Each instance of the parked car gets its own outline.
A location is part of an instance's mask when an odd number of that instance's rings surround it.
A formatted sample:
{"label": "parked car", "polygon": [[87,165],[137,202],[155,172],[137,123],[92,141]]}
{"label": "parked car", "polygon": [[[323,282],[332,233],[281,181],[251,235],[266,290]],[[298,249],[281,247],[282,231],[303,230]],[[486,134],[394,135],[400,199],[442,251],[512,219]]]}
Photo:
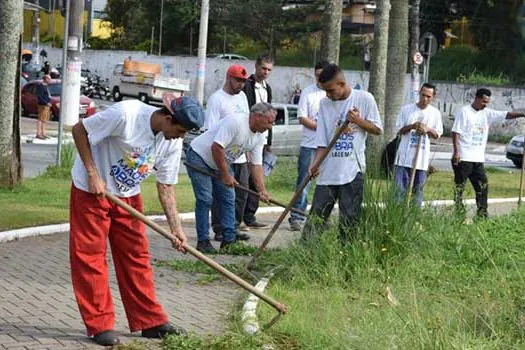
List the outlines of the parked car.
{"label": "parked car", "polygon": [[506,147],[506,158],[512,161],[514,165],[518,168],[522,168],[523,150],[525,139],[525,135],[519,135],[514,137],[513,137]]}
{"label": "parked car", "polygon": [[[278,104],[276,103],[272,105],[277,109],[277,114],[272,131],[272,144],[271,149],[274,154],[284,156],[298,156],[302,135],[302,125],[299,124],[297,113],[297,105],[287,104]],[[183,144],[184,151],[186,151],[191,141],[202,133],[201,131],[191,131],[186,134]]]}
{"label": "parked car", "polygon": [[[43,84],[41,80],[29,81],[21,90],[22,108],[22,114],[26,116],[38,116],[38,107],[37,88]],[[60,105],[60,100],[62,89],[61,81],[57,79],[51,81],[47,86],[51,99],[51,120],[57,121],[58,120]],[[92,100],[82,94],[80,97],[79,118],[90,116],[96,112],[96,105]]]}
{"label": "parked car", "polygon": [[302,137],[302,126],[299,122],[299,119],[297,113],[297,105],[289,104],[282,104],[274,103],[273,105],[277,110],[277,114],[272,131],[272,142],[271,149],[275,154],[285,156],[296,156],[299,154],[299,150]]}
{"label": "parked car", "polygon": [[207,57],[210,58],[222,59],[237,60],[248,60],[248,58],[244,56],[236,54],[228,53],[224,53],[226,54],[208,54]]}

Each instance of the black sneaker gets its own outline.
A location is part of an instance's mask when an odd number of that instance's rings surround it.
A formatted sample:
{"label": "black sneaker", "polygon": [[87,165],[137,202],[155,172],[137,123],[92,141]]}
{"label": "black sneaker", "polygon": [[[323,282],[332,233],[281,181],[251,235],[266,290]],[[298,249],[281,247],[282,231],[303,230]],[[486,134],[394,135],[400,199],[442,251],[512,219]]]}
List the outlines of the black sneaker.
{"label": "black sneaker", "polygon": [[237,243],[237,240],[233,240],[235,241],[227,242],[223,241],[220,246],[221,251],[222,249],[226,249],[230,246],[235,245],[233,244]]}
{"label": "black sneaker", "polygon": [[241,241],[245,241],[250,239],[250,236],[248,234],[237,232],[236,235],[236,239]]}
{"label": "black sneaker", "polygon": [[203,241],[198,241],[196,249],[199,251],[205,254],[217,254],[217,251],[213,246],[210,241],[211,240],[207,240]]}
{"label": "black sneaker", "polygon": [[93,336],[93,341],[97,344],[103,346],[114,346],[120,344],[117,333],[115,331],[111,330],[107,330],[99,333]]}
{"label": "black sneaker", "polygon": [[269,225],[261,223],[257,221],[253,221],[255,222],[247,223],[246,222],[246,226],[248,226],[250,228],[257,229],[261,229],[268,228],[269,226]]}
{"label": "black sneaker", "polygon": [[142,337],[149,338],[162,338],[167,335],[187,336],[187,331],[180,327],[177,327],[168,322],[162,325],[142,330]]}
{"label": "black sneaker", "polygon": [[222,233],[215,233],[214,240],[220,242],[222,242],[223,238],[223,237]]}

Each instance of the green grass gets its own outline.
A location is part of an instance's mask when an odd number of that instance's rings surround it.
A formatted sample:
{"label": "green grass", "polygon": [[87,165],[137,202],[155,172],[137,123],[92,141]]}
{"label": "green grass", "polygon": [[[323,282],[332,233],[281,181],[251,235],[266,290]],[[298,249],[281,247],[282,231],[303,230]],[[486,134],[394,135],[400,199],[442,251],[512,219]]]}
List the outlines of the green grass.
{"label": "green grass", "polygon": [[[231,349],[235,348],[260,349],[263,344],[270,344],[277,349],[525,349],[525,298],[523,294],[525,259],[525,240],[522,233],[525,217],[523,211],[465,226],[462,219],[447,211],[426,210],[421,212],[413,208],[405,214],[403,206],[394,205],[392,195],[386,195],[387,206],[376,205],[376,198],[373,194],[368,200],[362,220],[356,231],[357,239],[343,248],[337,238],[338,232],[332,228],[319,233],[319,238],[305,245],[296,244],[288,249],[265,253],[259,261],[259,269],[264,271],[279,264],[282,268],[272,280],[266,293],[288,306],[289,313],[271,329],[254,337],[244,335],[235,317],[227,336],[205,338],[193,336],[188,340],[171,339],[163,344],[165,349]],[[261,301],[258,311],[261,323],[275,316],[275,310]],[[367,188],[372,193],[379,193],[377,184],[368,181]],[[390,188],[383,188],[384,192],[391,193]]]}
{"label": "green grass", "polygon": [[[0,189],[0,209],[10,213],[0,218],[0,230],[12,229],[32,226],[67,222],[69,213],[69,193],[71,184],[69,167],[65,166],[61,168],[49,167],[46,173],[35,178],[25,180],[23,184],[13,189]],[[295,159],[282,157],[278,161],[278,165],[270,177],[266,178],[268,188],[273,198],[285,204],[292,198],[297,174]],[[519,174],[502,172],[489,172],[490,197],[518,197],[519,185]],[[453,199],[453,174],[449,172],[439,172],[430,176],[425,191],[425,199]],[[189,178],[185,175],[180,175],[176,190],[177,205],[179,212],[189,212],[194,210],[195,201]],[[162,209],[158,200],[154,176],[143,182],[142,189],[146,214],[162,214]],[[466,187],[465,198],[474,198],[474,193],[470,185]],[[387,181],[376,182],[375,186],[384,187]]]}

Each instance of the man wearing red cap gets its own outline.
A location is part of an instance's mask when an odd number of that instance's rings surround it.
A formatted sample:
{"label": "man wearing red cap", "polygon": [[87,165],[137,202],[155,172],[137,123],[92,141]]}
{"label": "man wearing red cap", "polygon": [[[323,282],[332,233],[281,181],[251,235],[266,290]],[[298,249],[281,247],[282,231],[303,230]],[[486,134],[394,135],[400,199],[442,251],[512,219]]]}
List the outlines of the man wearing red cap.
{"label": "man wearing red cap", "polygon": [[183,137],[186,131],[203,127],[204,114],[198,102],[188,97],[175,98],[173,94],[164,94],[163,99],[165,106],[161,109],[133,100],[116,103],[109,108],[79,122],[71,130],[79,154],[72,169],[72,181],[70,200],[70,252],[71,274],[74,292],[88,334],[98,345],[111,346],[119,343],[118,335],[114,330],[115,312],[109,286],[107,255],[107,240],[109,240],[120,293],[131,331],[142,331],[142,337],[160,338],[168,334],[185,334],[184,330],[169,323],[167,316],[156,298],[147,237],[144,224],[105,198],[104,193],[108,191],[139,211],[144,211],[140,191],[140,183],[155,171],[158,195],[172,233],[176,238],[173,244],[183,252],[188,241],[178,218],[173,184],[177,184]]}
{"label": "man wearing red cap", "polygon": [[[243,90],[245,82],[248,77],[247,71],[242,65],[234,64],[227,69],[226,80],[223,87],[210,96],[207,102],[206,109],[204,129],[209,130],[218,125],[221,120],[227,116],[234,115],[238,118],[249,118],[249,108],[246,96]],[[232,164],[235,178],[240,184],[248,187],[249,172],[247,163],[246,156],[242,155]],[[220,205],[214,196],[212,208],[212,227],[215,233],[214,239],[222,243],[223,237],[219,217],[220,209]],[[204,253],[216,253],[208,237],[199,237],[197,249]],[[236,210],[240,201],[246,202],[247,193],[240,191],[236,191]],[[247,240],[249,235],[236,233],[237,240]],[[238,214],[236,212],[236,220],[239,224]]]}

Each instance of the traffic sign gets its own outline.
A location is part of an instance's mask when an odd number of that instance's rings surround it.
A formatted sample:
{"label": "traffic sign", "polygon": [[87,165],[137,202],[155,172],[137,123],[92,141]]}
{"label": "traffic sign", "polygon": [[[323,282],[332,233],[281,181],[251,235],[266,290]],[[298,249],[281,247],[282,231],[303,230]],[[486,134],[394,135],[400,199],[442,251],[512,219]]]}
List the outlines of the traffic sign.
{"label": "traffic sign", "polygon": [[430,56],[430,57],[435,55],[438,47],[437,39],[436,38],[432,33],[428,32],[425,32],[421,37],[419,41],[419,48],[422,55],[426,57]]}

